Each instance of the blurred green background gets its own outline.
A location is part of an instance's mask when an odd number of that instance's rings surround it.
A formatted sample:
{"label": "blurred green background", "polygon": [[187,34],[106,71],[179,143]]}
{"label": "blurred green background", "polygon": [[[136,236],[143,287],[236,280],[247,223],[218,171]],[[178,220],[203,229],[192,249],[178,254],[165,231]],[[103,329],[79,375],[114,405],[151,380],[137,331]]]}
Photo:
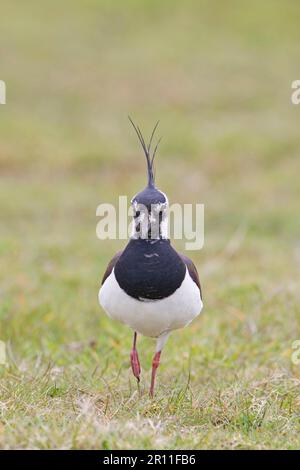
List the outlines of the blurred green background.
{"label": "blurred green background", "polygon": [[[300,368],[290,361],[292,341],[300,338],[299,293],[300,108],[291,104],[291,82],[300,78],[300,3],[295,1],[136,1],[111,2],[100,0],[49,2],[1,1],[0,77],[7,85],[7,104],[0,107],[0,340],[7,342],[9,368],[1,367],[0,447],[131,448],[197,448],[202,447],[243,448],[298,447],[300,402],[299,393]],[[139,345],[144,374],[139,398],[129,370],[130,330],[106,318],[98,305],[97,294],[104,270],[113,253],[124,246],[124,241],[99,241],[96,237],[96,206],[102,202],[117,203],[119,193],[130,197],[145,186],[145,161],[126,116],[130,113],[148,136],[158,118],[163,139],[156,163],[157,184],[169,197],[170,202],[201,202],[205,204],[205,249],[189,254],[197,265],[203,287],[205,310],[190,328],[173,334],[165,349],[158,379],[158,394],[153,403],[146,394],[154,342],[141,338]],[[177,241],[175,247],[183,251],[184,242]]]}

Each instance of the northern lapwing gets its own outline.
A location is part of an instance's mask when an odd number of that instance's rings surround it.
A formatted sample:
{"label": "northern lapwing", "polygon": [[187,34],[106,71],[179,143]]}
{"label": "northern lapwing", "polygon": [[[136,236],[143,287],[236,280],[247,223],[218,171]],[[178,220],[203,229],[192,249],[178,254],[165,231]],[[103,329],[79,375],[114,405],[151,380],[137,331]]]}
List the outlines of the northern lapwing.
{"label": "northern lapwing", "polygon": [[197,269],[190,259],[173,248],[168,237],[168,197],[155,186],[153,162],[158,145],[151,151],[153,139],[158,122],[153,131],[148,145],[146,145],[139,127],[129,118],[136,132],[146,157],[148,174],[148,183],[146,188],[134,196],[131,202],[133,210],[133,230],[132,235],[125,249],[117,253],[110,262],[105,272],[99,294],[99,301],[108,316],[123,323],[133,330],[133,345],[130,356],[131,367],[134,375],[139,383],[141,370],[137,349],[137,334],[157,338],[156,350],[152,363],[152,373],[150,394],[153,398],[156,372],[159,365],[162,350],[170,334],[174,330],[187,326],[201,311],[203,306],[201,290]]}

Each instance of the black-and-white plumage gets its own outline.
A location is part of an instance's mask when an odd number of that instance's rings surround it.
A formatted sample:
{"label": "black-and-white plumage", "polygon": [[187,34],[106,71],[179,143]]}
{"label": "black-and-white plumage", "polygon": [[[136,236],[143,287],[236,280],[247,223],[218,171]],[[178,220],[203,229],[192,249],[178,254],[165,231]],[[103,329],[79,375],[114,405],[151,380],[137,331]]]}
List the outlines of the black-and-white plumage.
{"label": "black-and-white plumage", "polygon": [[165,194],[155,187],[153,165],[157,144],[151,158],[150,154],[152,141],[157,124],[152,133],[148,147],[144,141],[140,129],[131,121],[136,131],[145,153],[147,161],[148,175],[148,185],[143,191],[135,195],[132,201],[134,213],[134,228],[131,239],[124,250],[116,254],[109,264],[103,278],[102,285],[99,292],[99,302],[108,315],[128,326],[134,331],[134,342],[131,354],[131,362],[133,373],[139,381],[140,366],[136,348],[136,333],[157,338],[156,352],[153,362],[150,394],[153,395],[155,374],[159,361],[161,351],[171,331],[187,326],[201,311],[203,306],[199,277],[195,266],[189,258],[179,253],[172,247],[167,235],[167,218],[168,200]]}

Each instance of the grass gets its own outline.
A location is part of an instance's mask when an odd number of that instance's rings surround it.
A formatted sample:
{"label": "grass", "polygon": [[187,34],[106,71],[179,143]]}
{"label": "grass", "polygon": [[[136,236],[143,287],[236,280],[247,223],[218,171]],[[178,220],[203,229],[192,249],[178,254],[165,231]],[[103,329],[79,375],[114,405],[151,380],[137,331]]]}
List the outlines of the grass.
{"label": "grass", "polygon": [[[299,338],[299,198],[299,109],[290,103],[291,82],[299,77],[299,5],[295,2],[221,2],[133,1],[114,3],[96,0],[53,2],[46,7],[33,0],[26,2],[2,2],[1,13],[6,20],[1,29],[1,77],[7,84],[7,105],[0,106],[1,128],[0,153],[0,340],[6,341],[9,367],[0,366],[0,448],[80,448],[111,449],[152,448],[299,449],[300,411],[300,367],[291,363],[292,343]],[[121,241],[98,241],[95,235],[97,205],[101,202],[117,202],[119,193],[131,196],[145,184],[145,163],[126,118],[129,112],[148,133],[159,117],[164,138],[157,160],[157,182],[173,202],[203,202],[205,206],[205,245],[203,251],[189,253],[197,265],[203,287],[205,310],[189,328],[172,334],[162,355],[155,400],[148,399],[148,390],[154,341],[140,337],[138,343],[143,372],[140,395],[129,369],[130,330],[106,318],[97,303],[97,292],[104,269],[112,255],[125,244]],[[183,251],[184,242],[176,241],[175,247]]]}

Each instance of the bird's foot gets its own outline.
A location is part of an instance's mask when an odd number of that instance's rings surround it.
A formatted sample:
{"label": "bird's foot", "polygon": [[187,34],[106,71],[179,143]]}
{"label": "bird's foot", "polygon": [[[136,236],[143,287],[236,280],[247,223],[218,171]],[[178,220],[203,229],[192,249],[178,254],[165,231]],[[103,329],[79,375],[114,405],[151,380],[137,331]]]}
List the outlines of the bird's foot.
{"label": "bird's foot", "polygon": [[132,349],[131,353],[130,354],[130,360],[133,373],[139,383],[140,380],[140,375],[141,371],[139,359],[138,354],[136,349]]}

